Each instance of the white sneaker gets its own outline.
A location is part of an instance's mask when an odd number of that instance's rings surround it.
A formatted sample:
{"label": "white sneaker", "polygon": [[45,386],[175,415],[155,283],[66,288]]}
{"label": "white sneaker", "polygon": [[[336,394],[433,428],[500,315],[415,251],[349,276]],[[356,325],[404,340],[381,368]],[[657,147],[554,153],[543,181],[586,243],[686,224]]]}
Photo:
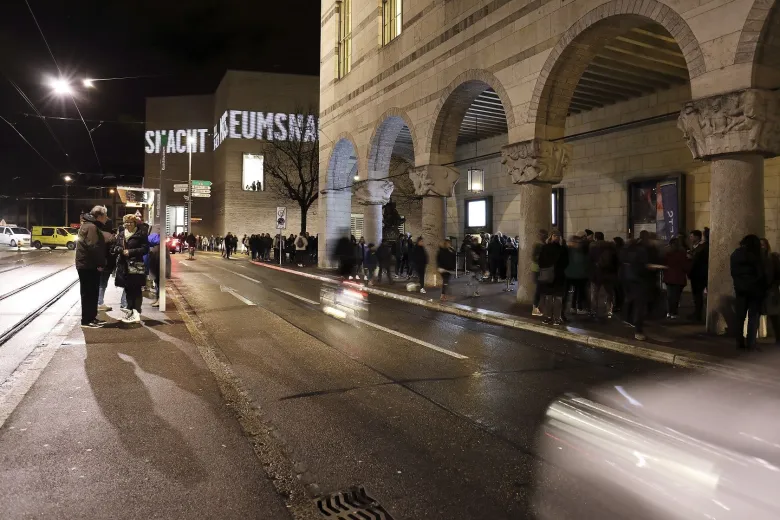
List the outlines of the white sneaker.
{"label": "white sneaker", "polygon": [[353,280],[355,278],[353,276],[349,276],[349,280]]}
{"label": "white sneaker", "polygon": [[159,307],[159,300],[156,300],[150,304],[152,305],[150,306],[155,307]]}
{"label": "white sneaker", "polygon": [[423,288],[421,288],[420,291],[421,294],[426,294],[426,290]]}
{"label": "white sneaker", "polygon": [[539,308],[537,307],[533,307],[532,314],[532,316],[543,316],[543,314]]}
{"label": "white sneaker", "polygon": [[125,323],[132,324],[136,324],[141,323],[141,319],[140,314],[137,310],[132,310],[126,318],[122,320]]}

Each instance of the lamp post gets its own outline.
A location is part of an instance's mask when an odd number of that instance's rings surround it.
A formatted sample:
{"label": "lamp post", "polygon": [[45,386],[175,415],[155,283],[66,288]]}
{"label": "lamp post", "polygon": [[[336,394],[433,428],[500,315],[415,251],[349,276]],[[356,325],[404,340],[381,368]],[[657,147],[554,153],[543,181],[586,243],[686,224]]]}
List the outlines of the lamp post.
{"label": "lamp post", "polygon": [[70,175],[64,175],[65,200],[65,227],[69,227],[68,202],[68,188],[73,179]]}

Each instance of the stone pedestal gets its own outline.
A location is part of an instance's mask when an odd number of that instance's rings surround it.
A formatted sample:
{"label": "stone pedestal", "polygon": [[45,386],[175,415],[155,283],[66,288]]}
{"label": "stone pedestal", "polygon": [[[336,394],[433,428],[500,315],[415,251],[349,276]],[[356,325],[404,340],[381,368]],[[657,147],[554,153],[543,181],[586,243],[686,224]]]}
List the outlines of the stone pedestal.
{"label": "stone pedestal", "polygon": [[411,169],[409,174],[414,185],[416,195],[424,197],[422,208],[422,234],[429,261],[425,276],[425,285],[428,287],[441,286],[441,277],[437,271],[436,260],[439,244],[445,237],[446,197],[453,196],[455,185],[459,178],[459,172],[453,168],[436,165],[428,165]]}
{"label": "stone pedestal", "polygon": [[552,212],[551,206],[552,186],[561,182],[570,157],[570,149],[568,145],[535,139],[530,141],[508,145],[502,149],[502,163],[506,174],[510,175],[514,183],[519,185],[519,209],[521,213],[518,246],[518,282],[517,301],[526,304],[532,303],[536,285],[531,269],[532,263],[532,251],[538,239],[539,231],[543,229],[548,232],[551,228]]}
{"label": "stone pedestal", "polygon": [[[711,160],[711,221],[710,228],[707,327],[708,332],[719,334],[725,333],[728,323],[732,323],[734,294],[733,283],[730,272],[730,256],[745,235],[754,234],[760,237],[764,235],[765,226],[764,209],[764,157],[754,154],[728,156]],[[739,333],[743,332],[740,326]]]}
{"label": "stone pedestal", "polygon": [[363,215],[363,233],[366,243],[372,243],[378,246],[382,240],[383,218],[382,209],[389,201],[393,191],[394,187],[393,183],[388,180],[367,180],[355,184],[354,188],[354,192],[359,204],[364,206]]}
{"label": "stone pedestal", "polygon": [[338,240],[344,236],[349,236],[350,232],[351,205],[352,193],[348,190],[326,190],[320,193],[318,216],[320,220],[320,238],[318,242],[318,265],[322,268],[337,267],[332,258]]}
{"label": "stone pedestal", "polygon": [[[733,315],[733,284],[730,272],[730,256],[746,233],[764,236],[765,228],[764,218],[763,167],[764,158],[778,155],[780,151],[780,93],[763,90],[749,89],[692,101],[686,104],[677,122],[695,159],[711,160],[710,229],[707,317],[707,331],[714,333],[723,334]],[[741,324],[734,324],[739,329],[730,333],[741,333]]]}

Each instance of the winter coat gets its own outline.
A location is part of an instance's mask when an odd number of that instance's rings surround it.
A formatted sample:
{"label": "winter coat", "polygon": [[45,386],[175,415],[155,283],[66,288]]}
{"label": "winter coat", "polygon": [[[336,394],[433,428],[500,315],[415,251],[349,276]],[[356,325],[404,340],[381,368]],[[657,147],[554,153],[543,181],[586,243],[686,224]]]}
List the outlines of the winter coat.
{"label": "winter coat", "polygon": [[367,248],[365,254],[364,260],[364,264],[367,269],[372,270],[376,269],[378,263],[378,259],[377,255],[376,248],[370,249],[372,248]]}
{"label": "winter coat", "polygon": [[551,242],[543,245],[540,252],[539,259],[539,264],[540,270],[553,267],[555,275],[553,283],[545,283],[541,284],[543,294],[559,296],[565,294],[566,282],[566,271],[569,264],[569,256],[570,248],[564,246],[557,242]]}
{"label": "winter coat", "polygon": [[687,283],[686,275],[690,269],[691,261],[684,250],[680,249],[679,250],[667,252],[665,259],[666,270],[664,270],[663,277],[664,283],[672,285],[678,285],[685,286]]}
{"label": "winter coat", "polygon": [[79,230],[75,258],[76,269],[94,270],[105,267],[107,254],[106,243],[100,224],[90,213],[83,215],[84,221]]}
{"label": "winter coat", "polygon": [[104,270],[111,273],[115,270],[116,266],[116,255],[112,253],[116,240],[116,236],[108,231],[102,230],[103,235],[106,246],[106,264]]}
{"label": "winter coat", "polygon": [[730,260],[730,269],[736,295],[758,298],[763,298],[766,294],[768,285],[767,282],[765,269],[761,257],[747,251],[744,247],[739,247],[732,254]]}
{"label": "winter coat", "polygon": [[[139,287],[144,285],[146,280],[145,271],[145,267],[143,259],[149,250],[148,237],[139,226],[129,238],[125,237],[124,229],[120,228],[116,243],[114,250],[118,256],[115,283],[116,287]],[[123,254],[123,250],[128,250],[128,257]]]}
{"label": "winter coat", "polygon": [[415,266],[418,270],[423,271],[427,265],[429,261],[427,252],[424,246],[419,246],[415,245],[412,254]]}
{"label": "winter coat", "polygon": [[770,253],[764,256],[763,264],[764,264],[767,287],[767,292],[763,307],[762,314],[769,315],[780,315],[780,256],[776,253]]}
{"label": "winter coat", "polygon": [[392,262],[392,254],[390,246],[388,243],[383,243],[377,248],[376,253],[378,262],[382,267],[389,266]]}
{"label": "winter coat", "polygon": [[[580,244],[575,244],[568,247],[568,266],[566,267],[565,274],[566,278],[579,280],[583,279],[587,279],[588,275],[587,268],[587,253],[584,245]],[[540,261],[540,268],[542,266]]]}
{"label": "winter coat", "polygon": [[689,277],[693,283],[701,282],[706,284],[708,277],[709,243],[703,242],[696,247],[690,250],[692,261],[691,267],[689,273]]}
{"label": "winter coat", "polygon": [[456,267],[456,255],[455,251],[451,248],[440,247],[437,254],[437,266],[440,271],[455,271]]}
{"label": "winter coat", "polygon": [[592,243],[588,249],[588,257],[587,262],[589,279],[596,281],[605,281],[614,280],[617,276],[619,263],[616,248],[613,243],[600,240]]}
{"label": "winter coat", "polygon": [[499,236],[493,236],[490,241],[487,247],[489,258],[496,260],[499,259],[502,252],[503,247],[498,237]]}

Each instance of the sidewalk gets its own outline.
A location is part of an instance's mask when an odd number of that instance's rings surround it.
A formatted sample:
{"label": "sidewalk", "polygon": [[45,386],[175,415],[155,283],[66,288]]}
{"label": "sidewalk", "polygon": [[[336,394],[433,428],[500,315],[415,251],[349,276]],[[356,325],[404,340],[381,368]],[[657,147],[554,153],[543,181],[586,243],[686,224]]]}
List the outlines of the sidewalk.
{"label": "sidewalk", "polygon": [[[41,371],[40,376],[7,419],[0,414],[0,512],[3,519],[40,518],[138,519],[143,518],[187,519],[228,518],[290,519],[282,499],[275,490],[229,405],[224,400],[217,381],[206,366],[177,310],[162,314],[144,301],[144,326],[130,326],[117,323],[120,293],[112,284],[105,300],[117,310],[108,313],[109,324],[101,329],[80,329],[78,304],[63,321],[58,342],[46,346],[53,355],[48,365],[32,363],[31,371]],[[5,397],[0,389],[0,412]]]}
{"label": "sidewalk", "polygon": [[[732,338],[707,335],[702,325],[682,319],[673,321],[666,320],[665,316],[647,320],[645,329],[648,340],[640,342],[634,339],[634,329],[623,322],[619,316],[597,322],[591,321],[585,316],[573,315],[567,327],[553,327],[542,324],[541,319],[531,317],[531,306],[516,302],[515,286],[510,286],[508,291],[505,283],[481,283],[479,297],[473,297],[473,287],[467,287],[468,276],[451,279],[450,289],[451,299],[446,302],[439,302],[440,289],[432,289],[426,294],[406,292],[406,279],[395,279],[393,283],[365,287],[366,292],[469,318],[536,332],[640,357],[686,367],[725,371],[738,375],[754,368],[744,362],[744,356],[739,358]],[[302,268],[289,264],[280,265],[271,263],[251,262],[256,265],[285,271],[323,281],[338,281],[333,272],[313,267]],[[693,308],[690,293],[684,293],[679,316],[691,315]]]}

